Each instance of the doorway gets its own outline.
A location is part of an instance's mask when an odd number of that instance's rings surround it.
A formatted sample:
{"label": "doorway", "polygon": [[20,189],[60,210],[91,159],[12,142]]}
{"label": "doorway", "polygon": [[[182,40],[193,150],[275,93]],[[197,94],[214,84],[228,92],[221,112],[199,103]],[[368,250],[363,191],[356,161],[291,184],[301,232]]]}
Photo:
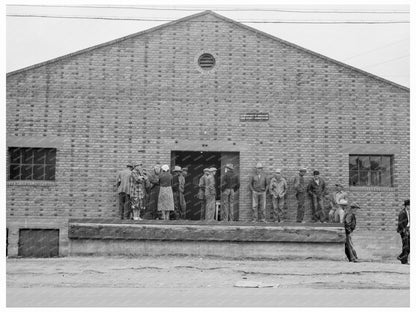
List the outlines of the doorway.
{"label": "doorway", "polygon": [[[220,188],[222,175],[224,174],[224,168],[227,163],[232,163],[234,166],[234,173],[238,175],[239,173],[239,152],[219,152],[185,151],[171,151],[171,165],[173,169],[174,165],[188,168],[188,175],[185,180],[185,193],[184,193],[187,206],[186,211],[186,219],[191,220],[202,220],[201,207],[203,201],[198,198],[199,184],[199,180],[203,174],[203,169],[213,167],[217,168],[216,179],[216,200],[221,201],[221,192]],[[234,206],[234,214],[238,221],[238,191],[235,195]]]}

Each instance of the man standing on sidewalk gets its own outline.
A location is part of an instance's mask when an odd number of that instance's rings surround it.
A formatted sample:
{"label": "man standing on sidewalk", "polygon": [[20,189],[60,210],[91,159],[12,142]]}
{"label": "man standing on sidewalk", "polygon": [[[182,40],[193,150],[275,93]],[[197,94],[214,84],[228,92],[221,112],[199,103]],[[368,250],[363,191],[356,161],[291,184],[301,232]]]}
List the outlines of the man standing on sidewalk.
{"label": "man standing on sidewalk", "polygon": [[325,182],[319,175],[320,174],[318,170],[314,170],[312,179],[309,184],[307,189],[309,194],[311,198],[312,222],[318,221],[323,222],[325,218],[323,210],[323,197],[326,191],[326,187]]}
{"label": "man standing on sidewalk", "polygon": [[297,216],[296,221],[300,223],[300,222],[304,223],[303,219],[304,217],[304,211],[305,211],[304,207],[306,195],[306,190],[307,186],[305,182],[304,176],[307,170],[306,168],[303,168],[299,170],[299,174],[294,178],[294,188],[296,193],[297,205],[298,203],[297,210]]}
{"label": "man standing on sidewalk", "polygon": [[269,184],[267,188],[271,196],[272,200],[273,213],[272,214],[273,222],[283,222],[283,216],[284,198],[286,194],[287,190],[287,183],[285,179],[281,175],[281,170],[276,168],[274,176],[271,179]]}
{"label": "man standing on sidewalk", "polygon": [[252,222],[260,221],[261,222],[265,222],[266,204],[266,191],[267,183],[266,176],[263,172],[263,167],[261,163],[257,163],[256,168],[256,174],[251,177],[249,184],[250,189],[252,193]]}
{"label": "man standing on sidewalk", "polygon": [[129,219],[130,217],[130,180],[131,173],[133,169],[133,165],[130,163],[128,163],[125,169],[122,170],[117,173],[116,184],[119,197],[119,214],[121,219]]}
{"label": "man standing on sidewalk", "polygon": [[225,175],[221,186],[222,198],[223,199],[221,209],[221,221],[234,221],[234,194],[239,188],[239,181],[238,177],[234,174],[233,169],[234,169],[233,164],[227,164],[225,167]]}
{"label": "man standing on sidewalk", "polygon": [[398,223],[397,232],[401,235],[402,243],[402,253],[396,258],[403,264],[409,264],[408,260],[410,252],[410,199],[404,201],[404,208],[400,212],[398,218]]}
{"label": "man standing on sidewalk", "polygon": [[347,211],[345,216],[344,225],[345,230],[346,234],[345,251],[345,253],[350,263],[351,262],[358,262],[358,258],[355,250],[353,247],[352,241],[351,239],[351,235],[354,230],[356,226],[356,219],[355,215],[356,209],[360,209],[359,205],[355,203],[352,203],[348,209],[347,207]]}

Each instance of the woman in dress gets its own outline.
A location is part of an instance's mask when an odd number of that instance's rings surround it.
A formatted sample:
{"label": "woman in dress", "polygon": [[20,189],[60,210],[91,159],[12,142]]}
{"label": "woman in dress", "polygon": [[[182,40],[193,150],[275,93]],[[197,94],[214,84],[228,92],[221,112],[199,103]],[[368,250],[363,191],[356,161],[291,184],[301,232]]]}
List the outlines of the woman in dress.
{"label": "woman in dress", "polygon": [[161,211],[162,215],[162,220],[169,220],[169,216],[170,212],[174,210],[174,204],[172,188],[172,176],[169,171],[169,165],[164,165],[161,167],[162,171],[159,176],[159,183],[160,187],[158,201],[158,211]]}

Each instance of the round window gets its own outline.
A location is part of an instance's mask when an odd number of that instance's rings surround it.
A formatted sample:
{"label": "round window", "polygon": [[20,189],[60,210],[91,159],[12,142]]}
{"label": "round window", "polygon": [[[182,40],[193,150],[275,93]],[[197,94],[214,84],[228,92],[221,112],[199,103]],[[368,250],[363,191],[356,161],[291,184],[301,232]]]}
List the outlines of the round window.
{"label": "round window", "polygon": [[212,54],[207,53],[205,53],[201,55],[198,60],[198,65],[204,70],[211,70],[215,65],[215,59]]}

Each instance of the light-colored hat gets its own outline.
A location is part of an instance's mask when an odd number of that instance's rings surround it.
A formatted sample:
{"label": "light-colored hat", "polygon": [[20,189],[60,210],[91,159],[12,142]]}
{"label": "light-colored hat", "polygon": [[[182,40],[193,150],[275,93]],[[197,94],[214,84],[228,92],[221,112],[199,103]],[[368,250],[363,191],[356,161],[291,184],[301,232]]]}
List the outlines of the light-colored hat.
{"label": "light-colored hat", "polygon": [[140,162],[135,162],[133,165],[133,167],[142,166],[142,163]]}
{"label": "light-colored hat", "polygon": [[345,199],[342,198],[339,200],[339,204],[342,205],[347,205],[348,203],[349,202]]}
{"label": "light-colored hat", "polygon": [[259,161],[256,165],[256,168],[263,168],[263,166]]}
{"label": "light-colored hat", "polygon": [[182,170],[183,169],[179,166],[175,166],[173,172],[179,172],[177,171],[181,172]]}
{"label": "light-colored hat", "polygon": [[218,170],[214,167],[212,167],[208,169],[210,170],[208,171],[213,172],[217,171]]}
{"label": "light-colored hat", "polygon": [[164,171],[168,171],[169,170],[169,166],[165,164],[166,165],[164,165],[160,168]]}
{"label": "light-colored hat", "polygon": [[204,167],[203,172],[209,172],[211,170],[209,168],[205,168]]}
{"label": "light-colored hat", "polygon": [[275,173],[279,173],[280,174],[281,173],[281,169],[275,169]]}
{"label": "light-colored hat", "polygon": [[233,164],[226,164],[226,166],[225,167],[231,170],[235,169],[233,168]]}
{"label": "light-colored hat", "polygon": [[299,171],[305,171],[306,173],[307,169],[305,166],[304,168],[300,168]]}

